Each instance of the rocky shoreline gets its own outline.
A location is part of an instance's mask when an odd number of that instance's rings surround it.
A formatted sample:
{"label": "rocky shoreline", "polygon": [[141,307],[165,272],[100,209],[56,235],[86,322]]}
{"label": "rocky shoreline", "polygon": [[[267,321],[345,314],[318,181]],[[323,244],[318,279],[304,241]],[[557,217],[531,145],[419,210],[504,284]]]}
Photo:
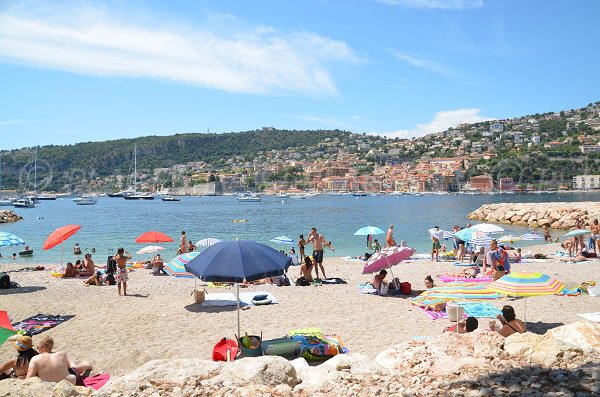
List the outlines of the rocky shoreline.
{"label": "rocky shoreline", "polygon": [[414,396],[501,396],[508,395],[549,396],[600,396],[600,324],[581,321],[552,329],[541,335],[530,333],[512,335],[505,339],[496,333],[484,330],[462,335],[449,333],[423,340],[411,340],[383,351],[373,360],[361,354],[339,355],[318,366],[311,366],[302,358],[291,361],[275,356],[239,359],[231,364],[198,359],[152,360],[124,376],[113,379],[99,391],[73,386],[65,381],[58,384],[44,383],[35,378],[24,381],[12,379],[0,381],[0,396],[75,396],[79,395],[108,396],[299,396]]}
{"label": "rocky shoreline", "polygon": [[23,219],[22,217],[15,213],[11,210],[0,210],[0,223],[7,223],[16,222]]}
{"label": "rocky shoreline", "polygon": [[595,219],[600,219],[600,203],[596,202],[549,202],[547,203],[510,203],[488,204],[482,206],[468,215],[467,218],[473,220],[521,225],[534,228],[547,226],[554,229],[560,229],[567,230],[575,227],[576,219],[581,219],[586,227]]}

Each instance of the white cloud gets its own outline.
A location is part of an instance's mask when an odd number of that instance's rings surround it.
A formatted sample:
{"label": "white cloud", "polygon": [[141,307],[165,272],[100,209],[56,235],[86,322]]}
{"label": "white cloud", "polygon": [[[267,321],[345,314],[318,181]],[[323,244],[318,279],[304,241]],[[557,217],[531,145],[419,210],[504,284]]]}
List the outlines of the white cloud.
{"label": "white cloud", "polygon": [[337,89],[330,72],[331,63],[338,61],[356,62],[361,61],[344,42],[308,32],[281,33],[268,26],[249,27],[230,16],[227,23],[217,18],[199,28],[179,21],[161,22],[135,14],[138,25],[128,21],[133,18],[119,18],[98,8],[30,8],[26,10],[11,9],[0,12],[0,58],[38,67],[84,74],[149,78],[174,81],[228,91],[250,93],[285,92],[297,92],[310,95],[335,94]]}
{"label": "white cloud", "polygon": [[468,9],[479,8],[483,6],[484,2],[483,0],[376,0],[382,3],[390,5],[414,8],[423,8],[446,9]]}
{"label": "white cloud", "polygon": [[409,139],[413,137],[420,137],[428,134],[446,130],[450,127],[455,127],[462,123],[475,123],[494,119],[480,115],[481,110],[477,108],[462,108],[454,110],[437,112],[429,123],[418,124],[412,129],[404,129],[391,132],[377,133],[377,135],[383,135],[392,138],[405,138]]}
{"label": "white cloud", "polygon": [[21,119],[13,119],[9,120],[0,120],[0,126],[13,125],[21,125],[27,123],[27,120]]}
{"label": "white cloud", "polygon": [[412,56],[401,52],[392,50],[392,54],[398,59],[410,65],[430,71],[439,74],[447,76],[456,76],[456,73],[447,68],[439,63],[428,59]]}

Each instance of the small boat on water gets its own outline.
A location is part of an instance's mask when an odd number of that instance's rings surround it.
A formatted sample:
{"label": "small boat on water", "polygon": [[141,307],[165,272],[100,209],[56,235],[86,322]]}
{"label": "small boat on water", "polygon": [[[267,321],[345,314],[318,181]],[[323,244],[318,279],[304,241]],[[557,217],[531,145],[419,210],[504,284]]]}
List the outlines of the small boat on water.
{"label": "small boat on water", "polygon": [[23,198],[16,200],[13,204],[13,206],[16,208],[35,208],[35,206],[36,206],[34,201],[28,198]]}
{"label": "small boat on water", "polygon": [[19,256],[23,256],[28,257],[33,256],[33,250],[29,249],[28,250],[24,250],[19,252],[18,254]]}
{"label": "small boat on water", "polygon": [[13,201],[12,201],[8,199],[0,199],[0,206],[13,206]]}
{"label": "small boat on water", "polygon": [[356,197],[366,197],[367,195],[367,193],[361,192],[353,192],[352,195]]}
{"label": "small boat on water", "polygon": [[57,196],[52,194],[41,194],[36,196],[37,200],[56,200],[57,198]]}
{"label": "small boat on water", "polygon": [[92,205],[97,204],[97,200],[94,197],[90,196],[81,196],[83,197],[73,199],[73,202],[78,205]]}
{"label": "small boat on water", "polygon": [[255,194],[256,193],[247,192],[245,193],[236,195],[236,199],[241,202],[259,202],[261,201],[261,197]]}
{"label": "small boat on water", "polygon": [[126,200],[154,200],[154,196],[152,194],[148,193],[140,193],[136,192],[131,194],[125,195],[122,197]]}
{"label": "small boat on water", "polygon": [[161,198],[162,201],[171,202],[177,202],[181,200],[179,199],[181,198],[168,195],[165,195],[161,196]]}

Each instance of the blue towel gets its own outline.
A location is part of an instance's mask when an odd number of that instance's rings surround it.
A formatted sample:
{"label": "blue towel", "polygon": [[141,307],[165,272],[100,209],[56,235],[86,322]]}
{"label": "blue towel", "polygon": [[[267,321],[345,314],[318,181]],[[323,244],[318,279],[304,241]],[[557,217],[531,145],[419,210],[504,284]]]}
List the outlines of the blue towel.
{"label": "blue towel", "polygon": [[467,267],[474,266],[474,264],[470,263],[456,262],[452,265],[457,266],[462,266]]}
{"label": "blue towel", "polygon": [[463,302],[457,304],[464,308],[465,314],[470,317],[485,318],[495,318],[501,314],[501,310],[489,303],[471,302]]}

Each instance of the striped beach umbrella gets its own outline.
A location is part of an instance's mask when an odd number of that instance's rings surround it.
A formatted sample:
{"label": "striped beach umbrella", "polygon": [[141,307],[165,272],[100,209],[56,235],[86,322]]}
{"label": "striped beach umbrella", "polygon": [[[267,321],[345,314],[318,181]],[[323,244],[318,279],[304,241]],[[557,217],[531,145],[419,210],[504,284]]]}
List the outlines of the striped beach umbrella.
{"label": "striped beach umbrella", "polygon": [[198,247],[208,247],[213,245],[222,241],[222,240],[210,237],[197,241],[195,245]]}
{"label": "striped beach umbrella", "polygon": [[548,275],[537,272],[512,272],[491,283],[488,288],[503,295],[527,297],[528,296],[536,296],[556,294],[563,290],[564,284],[555,278]]}
{"label": "striped beach umbrella", "polygon": [[179,278],[194,278],[194,275],[190,273],[185,269],[185,265],[189,263],[193,259],[201,253],[198,251],[193,251],[191,252],[185,253],[178,256],[168,263],[164,264],[164,270],[171,276]]}
{"label": "striped beach umbrella", "polygon": [[504,232],[504,228],[501,227],[493,224],[481,223],[483,224],[477,224],[472,226],[471,229],[477,230],[486,233],[500,233]]}
{"label": "striped beach umbrella", "polygon": [[12,246],[25,244],[24,240],[23,240],[19,237],[13,234],[5,232],[0,232],[0,247],[8,246]]}
{"label": "striped beach umbrella", "polygon": [[[491,283],[488,287],[491,290],[507,296],[515,296],[526,297],[548,295],[556,294],[560,292],[564,289],[564,283],[548,275],[537,272],[512,272]],[[524,299],[524,322],[526,322],[526,307],[527,299]]]}

